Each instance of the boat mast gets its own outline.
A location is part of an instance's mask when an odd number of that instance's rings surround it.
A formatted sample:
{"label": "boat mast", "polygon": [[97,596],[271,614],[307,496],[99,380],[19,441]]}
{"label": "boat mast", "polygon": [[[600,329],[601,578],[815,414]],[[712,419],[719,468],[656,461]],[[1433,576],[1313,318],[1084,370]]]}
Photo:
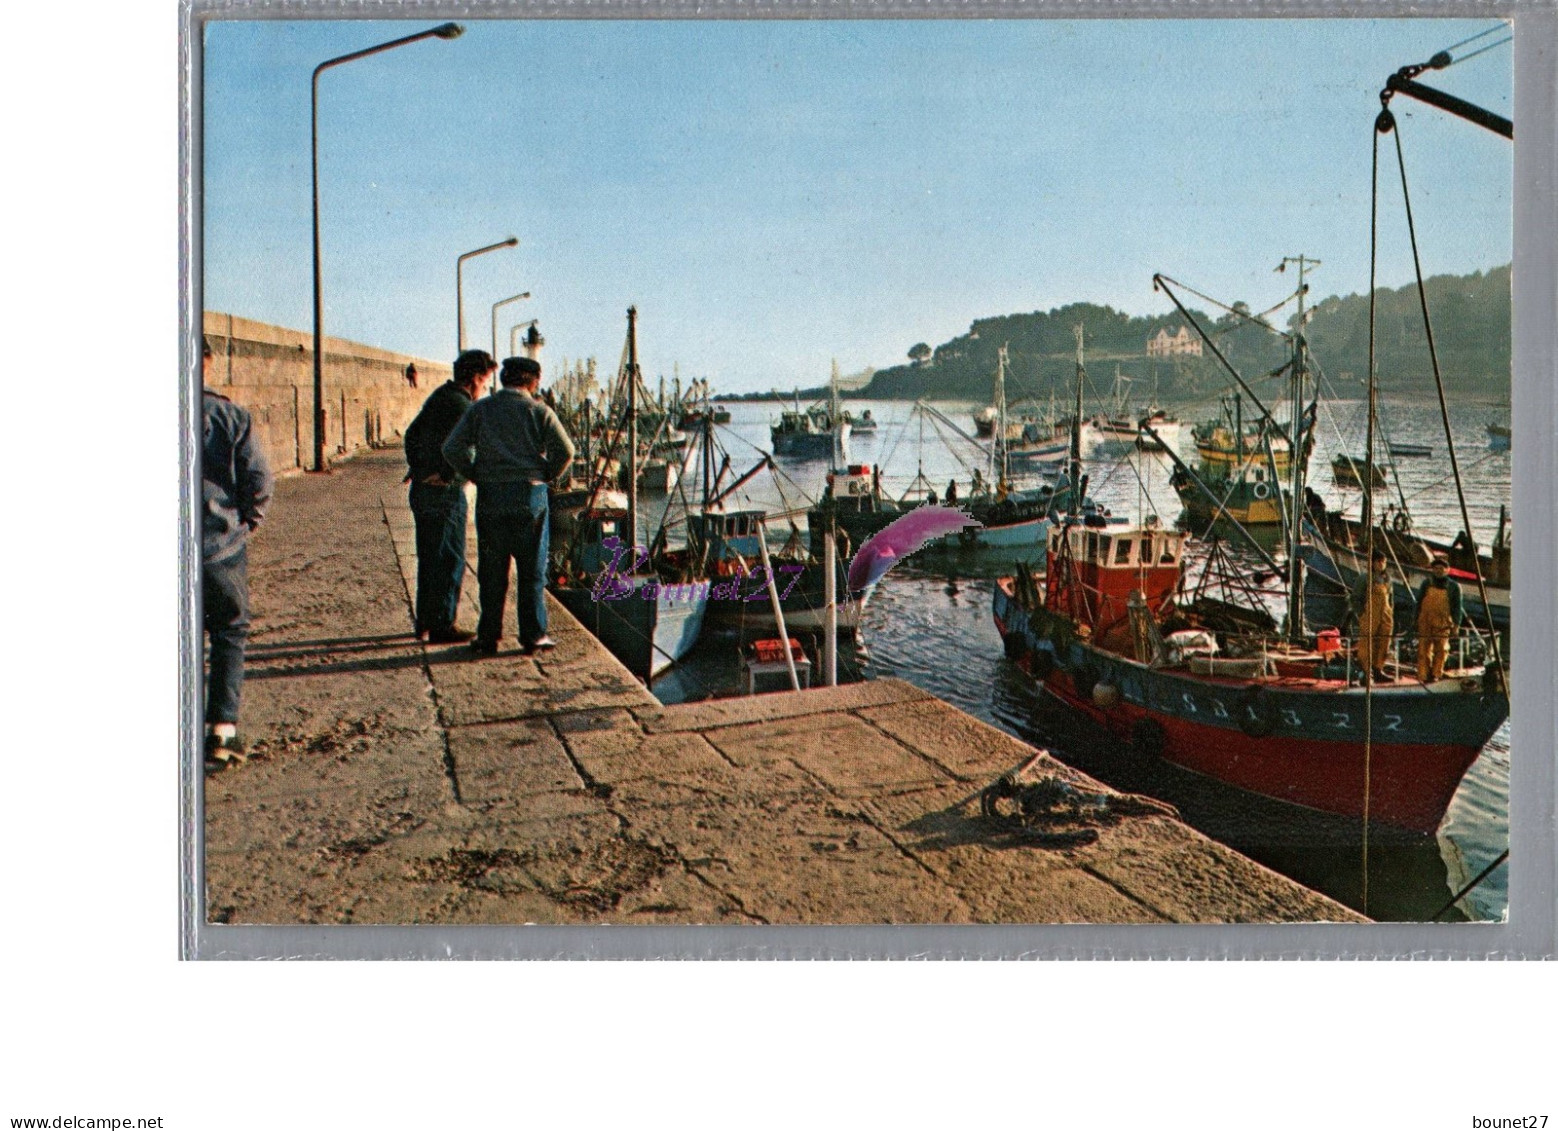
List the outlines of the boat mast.
{"label": "boat mast", "polygon": [[627,311],[628,323],[627,405],[628,431],[627,456],[628,460],[627,493],[628,498],[627,523],[630,545],[637,546],[637,516],[638,504],[637,467],[637,397],[638,367],[636,337],[636,306],[630,306]]}
{"label": "boat mast", "polygon": [[1073,328],[1077,346],[1076,355],[1076,374],[1077,378],[1074,410],[1072,423],[1070,455],[1071,496],[1069,512],[1075,518],[1080,512],[1083,492],[1081,482],[1081,434],[1083,387],[1086,378],[1084,362],[1084,325],[1078,324]]}
{"label": "boat mast", "polygon": [[842,454],[841,429],[841,408],[838,389],[839,370],[836,358],[832,358],[831,363],[829,390],[829,428],[832,439],[829,462],[830,470],[839,470],[838,463]]}
{"label": "boat mast", "polygon": [[[1291,425],[1289,434],[1290,486],[1288,553],[1289,594],[1288,637],[1295,642],[1303,633],[1303,589],[1297,549],[1302,536],[1302,517],[1306,509],[1303,502],[1306,468],[1303,411],[1304,384],[1307,370],[1307,343],[1305,335],[1305,301],[1307,293],[1306,270],[1320,265],[1320,261],[1301,255],[1283,258],[1278,270],[1283,271],[1289,263],[1296,264],[1298,272],[1297,311],[1293,341]],[[1371,451],[1373,416],[1371,384],[1371,407],[1370,411]],[[1368,508],[1369,490],[1365,489],[1365,508]],[[1373,466],[1371,454],[1367,464]]]}
{"label": "boat mast", "polygon": [[1005,374],[1008,357],[1008,346],[1004,344],[998,349],[998,365],[994,393],[994,403],[997,413],[995,442],[992,446],[990,471],[992,491],[1007,479],[1007,406],[1005,390]]}

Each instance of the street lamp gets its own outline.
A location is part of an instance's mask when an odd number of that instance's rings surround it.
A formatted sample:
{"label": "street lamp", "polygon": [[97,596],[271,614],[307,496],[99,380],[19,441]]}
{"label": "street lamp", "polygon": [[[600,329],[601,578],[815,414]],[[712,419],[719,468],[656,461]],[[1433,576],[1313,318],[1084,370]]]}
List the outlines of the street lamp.
{"label": "street lamp", "polygon": [[530,298],[532,294],[528,291],[510,297],[493,304],[492,311],[491,329],[492,353],[495,359],[497,358],[497,312],[501,307],[512,303]]}
{"label": "street lamp", "polygon": [[424,39],[433,37],[449,40],[459,37],[464,29],[460,24],[451,22],[408,36],[327,60],[316,67],[312,75],[311,120],[313,281],[313,373],[314,395],[314,451],[313,472],[325,471],[324,456],[325,430],[323,404],[323,331],[319,202],[318,126],[318,96],[320,75],[329,68]]}
{"label": "street lamp", "polygon": [[463,313],[463,264],[467,259],[503,248],[517,246],[518,242],[516,237],[511,236],[506,239],[462,254],[457,259],[457,352],[463,352],[465,348]]}

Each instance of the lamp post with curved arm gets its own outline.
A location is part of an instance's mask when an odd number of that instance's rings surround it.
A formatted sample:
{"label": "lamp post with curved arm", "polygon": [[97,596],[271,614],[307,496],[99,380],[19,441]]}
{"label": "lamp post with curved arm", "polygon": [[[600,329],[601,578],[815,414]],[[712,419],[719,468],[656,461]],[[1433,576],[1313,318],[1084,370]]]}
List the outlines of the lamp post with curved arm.
{"label": "lamp post with curved arm", "polygon": [[518,241],[516,237],[511,236],[506,239],[462,254],[457,259],[457,352],[465,351],[465,330],[463,318],[463,267],[465,260],[503,248],[517,246]]}
{"label": "lamp post with curved arm", "polygon": [[492,306],[491,332],[492,352],[495,360],[498,356],[497,341],[498,310],[505,305],[530,298],[532,294],[527,291],[499,301]]}
{"label": "lamp post with curved arm", "polygon": [[463,34],[463,26],[450,22],[418,33],[327,60],[314,69],[312,77],[311,110],[313,308],[314,457],[312,470],[319,473],[325,470],[324,454],[325,428],[323,405],[323,330],[319,201],[318,118],[319,77],[326,69],[427,38],[454,39]]}

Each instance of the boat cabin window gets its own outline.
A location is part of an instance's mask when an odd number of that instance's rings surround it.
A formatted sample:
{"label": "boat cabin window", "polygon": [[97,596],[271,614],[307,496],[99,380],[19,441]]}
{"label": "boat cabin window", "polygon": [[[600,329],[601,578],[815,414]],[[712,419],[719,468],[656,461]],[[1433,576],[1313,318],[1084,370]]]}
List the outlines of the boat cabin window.
{"label": "boat cabin window", "polygon": [[1117,540],[1114,560],[1115,564],[1120,565],[1128,564],[1130,559],[1132,546],[1131,540],[1125,538],[1121,538]]}
{"label": "boat cabin window", "polygon": [[608,536],[617,533],[617,521],[614,519],[604,519],[599,522],[600,533],[602,537]]}
{"label": "boat cabin window", "polygon": [[[1098,552],[1099,542],[1098,536],[1094,533],[1089,532],[1085,537],[1084,548],[1084,558],[1089,561],[1096,561]],[[1107,538],[1104,540],[1107,545]]]}
{"label": "boat cabin window", "polygon": [[1152,549],[1153,541],[1151,537],[1142,537],[1139,542],[1137,561],[1144,566],[1150,564],[1153,560]]}

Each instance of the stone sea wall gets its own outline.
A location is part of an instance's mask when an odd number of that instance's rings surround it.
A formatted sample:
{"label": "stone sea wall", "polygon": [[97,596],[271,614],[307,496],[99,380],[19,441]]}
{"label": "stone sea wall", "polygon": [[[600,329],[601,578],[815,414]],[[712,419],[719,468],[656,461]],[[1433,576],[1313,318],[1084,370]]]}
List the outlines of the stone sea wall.
{"label": "stone sea wall", "polygon": [[[206,311],[202,327],[215,352],[210,387],[252,411],[256,430],[276,473],[282,474],[311,466],[313,454],[313,358],[311,333],[254,321],[226,313]],[[451,377],[451,364],[394,353],[352,341],[327,336],[324,349],[323,398],[326,459],[336,461],[362,449],[395,444],[431,390]],[[409,383],[405,369],[413,363],[418,374],[415,388]]]}

